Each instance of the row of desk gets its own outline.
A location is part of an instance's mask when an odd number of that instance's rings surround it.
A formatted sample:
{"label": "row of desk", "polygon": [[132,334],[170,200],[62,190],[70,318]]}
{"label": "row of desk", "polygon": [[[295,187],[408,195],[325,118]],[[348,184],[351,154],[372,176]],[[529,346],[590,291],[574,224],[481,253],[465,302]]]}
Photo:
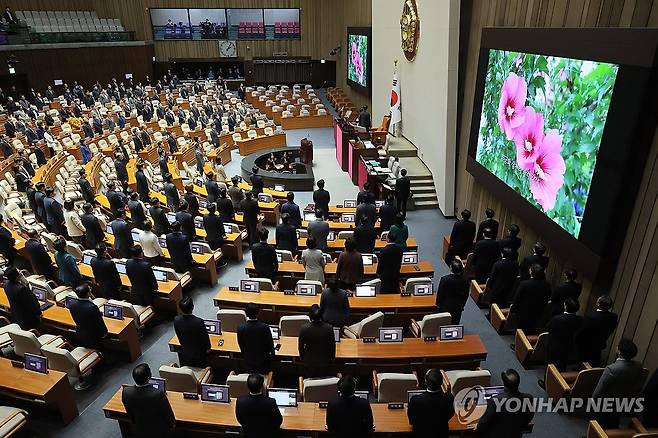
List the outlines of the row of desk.
{"label": "row of desk", "polygon": [[[420,261],[415,265],[401,265],[400,278],[421,277],[434,277],[434,269],[431,261]],[[300,262],[294,261],[284,261],[278,264],[278,274],[304,278],[305,271],[304,267]],[[364,266],[364,278],[370,279],[378,276],[377,271],[377,264]],[[338,264],[335,262],[325,264],[325,277],[330,277],[335,276]],[[252,261],[248,261],[245,271],[248,275],[255,276],[256,272]]]}

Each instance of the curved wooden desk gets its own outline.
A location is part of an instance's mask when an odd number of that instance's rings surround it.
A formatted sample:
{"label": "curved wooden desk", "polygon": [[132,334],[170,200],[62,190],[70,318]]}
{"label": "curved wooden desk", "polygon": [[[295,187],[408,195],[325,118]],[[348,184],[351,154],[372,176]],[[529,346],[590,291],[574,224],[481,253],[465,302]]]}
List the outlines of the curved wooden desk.
{"label": "curved wooden desk", "polygon": [[262,136],[251,139],[237,141],[236,143],[238,147],[240,155],[245,156],[263,149],[268,149],[287,146],[287,139],[285,133],[281,133],[279,134],[275,134],[268,136]]}

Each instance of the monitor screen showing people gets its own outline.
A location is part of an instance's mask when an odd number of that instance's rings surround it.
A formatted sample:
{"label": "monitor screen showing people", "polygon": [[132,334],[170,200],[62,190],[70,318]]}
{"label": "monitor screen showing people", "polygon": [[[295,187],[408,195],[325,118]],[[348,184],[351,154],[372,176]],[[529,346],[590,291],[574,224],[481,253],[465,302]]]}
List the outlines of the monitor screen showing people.
{"label": "monitor screen showing people", "polygon": [[222,334],[221,329],[221,321],[217,320],[204,320],[204,324],[206,329],[209,334],[218,335]]}
{"label": "monitor screen showing people", "polygon": [[201,400],[204,401],[209,402],[230,403],[229,387],[225,385],[210,384],[204,383],[201,386]]}
{"label": "monitor screen showing people", "polygon": [[103,313],[105,317],[118,320],[123,320],[123,307],[119,305],[115,305],[106,303],[103,307]]}
{"label": "monitor screen showing people", "polygon": [[240,291],[243,292],[253,292],[255,293],[260,292],[260,284],[258,281],[248,280],[241,280],[240,283]]}
{"label": "monitor screen showing people", "polygon": [[138,230],[134,229],[132,230],[131,231],[131,235],[134,242],[140,242],[140,233]]}
{"label": "monitor screen showing people", "polygon": [[283,261],[283,257],[282,253],[281,253],[277,251],[276,253],[277,261],[278,263],[282,263]]}
{"label": "monitor screen showing people", "polygon": [[373,285],[358,285],[356,286],[355,295],[357,297],[375,297],[376,293],[376,287]]}
{"label": "monitor screen showing people", "polygon": [[225,234],[229,234],[233,233],[233,228],[231,224],[225,224],[227,223],[223,224],[224,228],[224,230]]}
{"label": "monitor screen showing people", "polygon": [[24,367],[26,370],[40,373],[44,374],[48,374],[48,362],[47,358],[42,356],[29,353],[24,353]]}
{"label": "monitor screen showing people", "polygon": [[158,237],[158,241],[159,243],[162,248],[166,248],[167,247],[166,242],[166,238],[164,237]]}
{"label": "monitor screen showing people", "polygon": [[334,241],[335,239],[335,235],[334,231],[330,231],[327,236],[327,241]]}
{"label": "monitor screen showing people", "polygon": [[270,195],[262,193],[258,195],[258,202],[262,202],[264,203],[271,202],[271,198]]}
{"label": "monitor screen showing people", "polygon": [[403,342],[403,327],[389,327],[387,328],[379,328],[379,342]]}
{"label": "monitor screen showing people", "polygon": [[297,407],[297,390],[293,389],[273,388],[268,388],[268,396],[274,399],[279,407]]}
{"label": "monitor screen showing people", "polygon": [[464,335],[463,325],[449,325],[440,327],[440,340],[443,341],[462,340]]}
{"label": "monitor screen showing people", "polygon": [[418,253],[416,252],[403,252],[402,259],[402,264],[411,265],[419,264],[418,263]]}
{"label": "monitor screen showing people", "polygon": [[432,295],[433,293],[432,283],[422,283],[420,284],[414,284],[413,291],[413,295],[415,296],[419,296]]}
{"label": "monitor screen showing people", "polygon": [[316,219],[316,217],[315,213],[311,212],[305,212],[304,215],[304,220],[307,221],[312,221]]}
{"label": "monitor screen showing people", "polygon": [[275,191],[279,191],[281,192],[285,191],[285,186],[282,184],[276,184],[274,185],[274,189]]}

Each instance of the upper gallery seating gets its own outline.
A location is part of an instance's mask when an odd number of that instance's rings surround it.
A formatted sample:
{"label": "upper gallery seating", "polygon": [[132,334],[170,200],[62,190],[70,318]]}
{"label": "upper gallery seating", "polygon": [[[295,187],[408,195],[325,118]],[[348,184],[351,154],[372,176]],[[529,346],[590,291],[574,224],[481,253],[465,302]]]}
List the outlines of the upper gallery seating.
{"label": "upper gallery seating", "polygon": [[98,18],[96,11],[17,11],[16,16],[30,27],[31,32],[38,33],[82,32],[123,32],[124,28],[119,19]]}

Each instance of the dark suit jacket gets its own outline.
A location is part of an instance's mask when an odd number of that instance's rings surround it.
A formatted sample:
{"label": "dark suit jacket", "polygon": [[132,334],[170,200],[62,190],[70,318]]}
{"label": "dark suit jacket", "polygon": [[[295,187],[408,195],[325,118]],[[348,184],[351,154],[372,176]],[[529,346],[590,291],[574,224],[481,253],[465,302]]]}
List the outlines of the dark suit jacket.
{"label": "dark suit jacket", "polygon": [[359,225],[355,229],[353,235],[354,239],[356,242],[356,250],[361,253],[373,253],[375,246],[375,242],[377,238],[377,233],[374,227],[368,225],[368,226]]}
{"label": "dark suit jacket", "polygon": [[410,178],[406,176],[402,176],[396,179],[395,188],[395,193],[398,198],[405,199],[409,197],[410,191]]}
{"label": "dark suit jacket", "polygon": [[117,298],[122,287],[120,275],[113,260],[105,257],[94,257],[91,262],[92,272],[93,272],[95,281],[99,284],[103,296],[107,298]]}
{"label": "dark suit jacket", "polygon": [[97,349],[102,348],[103,342],[103,338],[108,331],[99,308],[90,300],[84,300],[78,299],[73,300],[69,308],[72,317],[76,324],[76,334],[82,346],[89,348]]}
{"label": "dark suit jacket", "polygon": [[268,373],[271,369],[270,363],[275,356],[274,345],[270,329],[268,325],[257,320],[248,320],[237,327],[237,338],[239,346],[244,358],[245,366],[247,372]]}
{"label": "dark suit jacket", "polygon": [[126,272],[132,285],[131,290],[136,297],[136,304],[145,305],[151,305],[153,301],[155,294],[158,289],[158,284],[154,274],[150,263],[143,259],[136,259],[134,258],[127,261],[126,266]]}
{"label": "dark suit jacket", "polygon": [[386,204],[379,208],[378,214],[380,219],[380,227],[381,231],[389,231],[391,226],[394,224],[396,216],[398,212],[396,207],[391,204]]}
{"label": "dark suit jacket", "polygon": [[361,224],[362,218],[367,216],[368,220],[368,224],[374,226],[377,218],[377,213],[375,205],[367,202],[358,205],[356,209],[355,220],[355,224],[357,225]]}
{"label": "dark suit jacket", "polygon": [[497,241],[493,239],[483,239],[476,243],[472,262],[474,266],[477,281],[481,284],[485,282],[491,271],[493,264],[500,259],[501,254],[499,245]]}
{"label": "dark suit jacket", "polygon": [[[534,416],[534,412],[523,412],[522,410],[510,412],[506,407],[508,403],[504,401],[502,412],[496,412],[496,407],[493,401],[489,400],[485,412],[479,421],[476,429],[480,436],[491,438],[522,438],[522,432],[530,422]],[[532,395],[518,392],[514,393],[506,390],[497,398],[502,399],[514,398],[525,399],[531,399]],[[512,406],[517,406],[513,402]]]}
{"label": "dark suit jacket", "polygon": [[52,276],[56,270],[46,249],[42,243],[38,240],[32,239],[28,239],[25,244],[26,250],[30,258],[33,267],[36,273],[41,275]]}
{"label": "dark suit jacket", "polygon": [[114,237],[114,247],[119,257],[126,258],[130,257],[130,250],[134,244],[129,224],[125,221],[120,219],[116,219],[110,223]]}
{"label": "dark suit jacket", "polygon": [[359,397],[354,396],[348,397],[339,396],[328,402],[326,417],[326,423],[328,430],[330,436],[336,438],[347,438],[366,437],[372,435],[373,425],[373,417],[371,408],[368,401]]}
{"label": "dark suit jacket", "polygon": [[545,256],[541,255],[541,256],[533,254],[525,257],[520,264],[519,268],[520,270],[520,276],[523,281],[530,278],[529,270],[532,265],[537,264],[541,265],[545,270],[548,266],[549,262],[549,258]]}
{"label": "dark suit jacket", "polygon": [[166,235],[167,246],[171,259],[173,265],[176,272],[181,273],[188,271],[192,268],[193,263],[193,259],[189,242],[190,242],[186,235],[180,232],[173,232]]}
{"label": "dark suit jacket", "polygon": [[85,178],[80,178],[78,181],[80,186],[81,192],[84,200],[89,203],[93,204],[95,200],[95,192],[91,186],[90,182]]}
{"label": "dark suit jacket", "polygon": [[243,213],[243,220],[246,227],[252,226],[255,227],[258,221],[258,214],[260,213],[260,209],[257,201],[253,199],[249,200],[246,199],[240,202],[240,208]]}
{"label": "dark suit jacket", "polygon": [[16,251],[15,246],[14,248],[15,243],[15,239],[13,238],[12,234],[8,229],[3,226],[0,226],[0,254],[3,254],[9,258],[13,258],[13,256]]}
{"label": "dark suit jacket", "polygon": [[206,180],[204,184],[207,192],[207,202],[210,203],[215,203],[220,196],[219,189],[219,187],[216,181],[208,180]]}
{"label": "dark suit jacket", "polygon": [[141,387],[135,386],[125,386],[123,389],[122,400],[132,424],[135,435],[141,438],[158,438],[168,436],[175,424],[175,417],[165,393],[149,385]]}
{"label": "dark suit jacket", "polygon": [[345,325],[350,315],[350,308],[348,296],[345,290],[338,289],[335,293],[328,288],[323,290],[320,301],[320,306],[322,313],[322,319],[328,323],[335,327],[341,327]]}
{"label": "dark suit jacket", "polygon": [[477,242],[485,238],[483,234],[485,228],[490,228],[492,231],[494,236],[493,239],[495,240],[498,234],[499,224],[497,220],[493,219],[484,219],[478,226],[476,238]]}
{"label": "dark suit jacket", "polygon": [[469,281],[461,275],[451,274],[441,277],[437,291],[436,304],[440,312],[450,312],[451,315],[458,314],[462,312],[469,295]]}
{"label": "dark suit jacket", "polygon": [[298,341],[298,345],[299,355],[305,366],[310,367],[322,367],[326,366],[334,361],[336,352],[334,333],[331,325],[321,320],[319,321],[314,321],[304,324],[300,330]]}
{"label": "dark suit jacket", "polygon": [[644,383],[643,379],[641,378],[643,367],[639,362],[632,360],[626,360],[619,358],[605,368],[592,394],[592,398],[614,398],[637,397],[639,394]]}
{"label": "dark suit jacket", "polygon": [[235,218],[234,216],[235,214],[232,201],[228,198],[219,198],[216,202],[217,206],[217,210],[223,222],[234,222]]}
{"label": "dark suit jacket", "polygon": [[108,190],[106,193],[112,216],[116,215],[116,211],[124,209],[126,205],[127,201],[126,196],[122,193],[112,190]]}
{"label": "dark suit jacket", "polygon": [[34,294],[26,286],[19,282],[6,281],[4,287],[10,306],[11,321],[19,325],[24,330],[36,329],[40,323],[41,319],[41,314],[40,305]]}
{"label": "dark suit jacket", "polygon": [[28,183],[30,179],[29,174],[18,172],[14,175],[16,184],[17,191],[25,193],[27,188]]}
{"label": "dark suit jacket", "polygon": [[148,199],[150,191],[148,181],[143,171],[137,171],[135,175],[136,181],[136,190],[140,195],[140,199]]}
{"label": "dark suit jacket", "polygon": [[188,211],[192,216],[193,218],[199,216],[199,203],[198,198],[194,193],[186,192],[184,195],[184,199],[187,201],[188,205]]}
{"label": "dark suit jacket", "polygon": [[264,182],[261,176],[259,175],[252,175],[250,176],[250,180],[252,187],[252,193],[254,194],[254,198],[257,198],[257,194],[262,193],[263,191],[264,186]]}
{"label": "dark suit jacket", "polygon": [[320,210],[326,213],[329,211],[330,194],[327,190],[323,189],[319,189],[313,192],[313,201],[315,205],[316,210]]}
{"label": "dark suit jacket", "polygon": [[60,225],[64,223],[64,218],[62,205],[58,201],[51,197],[44,197],[44,207],[47,223],[51,225]]}
{"label": "dark suit jacket", "polygon": [[275,400],[263,394],[255,395],[248,394],[239,397],[236,403],[236,417],[242,428],[242,436],[245,438],[255,438],[274,437],[278,436],[283,419]]}
{"label": "dark suit jacket", "polygon": [[454,414],[454,396],[450,393],[444,393],[442,390],[437,392],[425,392],[412,397],[408,404],[407,414],[409,421],[413,429],[413,436],[420,438],[443,438],[449,436],[449,427],[448,423]]}
{"label": "dark suit jacket", "polygon": [[512,312],[517,314],[519,328],[530,330],[537,327],[538,321],[542,315],[550,297],[551,289],[549,284],[546,280],[532,279],[521,281],[512,302]]}
{"label": "dark suit jacket", "polygon": [[358,193],[356,199],[357,205],[359,205],[363,203],[366,203],[375,204],[376,199],[374,194],[373,193],[369,191],[363,190]]}
{"label": "dark suit jacket", "polygon": [[276,226],[276,245],[277,249],[285,250],[296,251],[298,246],[298,242],[295,227],[290,224],[284,224],[282,223]]}
{"label": "dark suit jacket", "polygon": [[507,305],[512,296],[512,292],[517,279],[518,271],[518,262],[515,260],[502,259],[494,263],[487,281],[487,286],[491,291],[491,302],[498,304],[503,307],[507,307]]}
{"label": "dark suit jacket", "polygon": [[549,334],[549,362],[559,363],[567,360],[569,355],[573,348],[575,333],[579,330],[582,325],[583,318],[576,314],[563,313],[554,316],[550,319],[546,327]]}
{"label": "dark suit jacket", "polygon": [[339,254],[336,272],[336,280],[349,284],[355,284],[361,282],[364,272],[364,268],[362,256],[358,251],[344,251]]}
{"label": "dark suit jacket", "polygon": [[608,311],[592,311],[584,316],[582,327],[576,335],[575,342],[578,350],[586,357],[589,355],[600,355],[601,350],[605,348],[608,340],[617,327],[618,318],[615,313]]}
{"label": "dark suit jacket", "polygon": [[293,225],[296,228],[300,228],[302,223],[301,215],[299,206],[293,202],[287,202],[281,206],[281,214],[286,213],[290,216],[289,220],[289,224]]}
{"label": "dark suit jacket", "polygon": [[103,241],[105,236],[104,232],[106,231],[102,229],[99,219],[93,214],[89,213],[84,213],[81,217],[81,221],[86,230],[85,234],[85,238],[86,244],[88,248],[95,248],[97,244]]}
{"label": "dark suit jacket", "polygon": [[118,180],[124,182],[128,181],[129,177],[127,171],[126,165],[126,161],[118,160],[120,159],[114,159],[114,164]]}
{"label": "dark suit jacket", "polygon": [[154,223],[154,233],[159,236],[170,232],[170,225],[167,219],[165,211],[160,207],[152,206],[149,210],[152,219]]}
{"label": "dark suit jacket", "polygon": [[399,286],[395,286],[399,281],[403,249],[394,243],[389,243],[380,251],[377,269],[377,273],[380,278],[382,278],[382,293],[399,293]]}
{"label": "dark suit jacket", "polygon": [[473,247],[473,241],[475,237],[476,231],[475,223],[469,220],[458,220],[453,226],[450,238],[450,249],[453,251],[454,255],[458,255],[463,258],[466,257]]}
{"label": "dark suit jacket", "polygon": [[193,240],[196,236],[196,229],[194,225],[194,220],[193,216],[189,213],[185,211],[180,211],[175,214],[176,219],[180,224],[182,233],[188,238],[188,242]]}
{"label": "dark suit jacket", "polygon": [[563,306],[567,298],[574,298],[577,302],[582,289],[582,285],[574,281],[566,281],[556,287],[555,287],[551,296],[551,302],[552,314],[558,314],[562,313],[564,309]]}
{"label": "dark suit jacket", "polygon": [[211,244],[211,248],[214,244],[217,247],[223,243],[225,236],[225,232],[222,220],[220,216],[216,214],[211,215],[207,214],[203,216],[203,220],[204,228],[206,232],[206,241]]}
{"label": "dark suit jacket", "polygon": [[274,277],[278,269],[278,263],[275,248],[266,243],[261,242],[252,247],[252,258],[255,270],[259,277],[272,278]]}
{"label": "dark suit jacket", "polygon": [[128,203],[128,208],[131,213],[131,219],[135,227],[142,229],[143,224],[146,222],[147,217],[144,208],[140,202],[136,200],[129,200]]}
{"label": "dark suit jacket", "polygon": [[37,191],[35,194],[35,201],[37,208],[36,213],[37,217],[41,219],[42,222],[46,222],[45,212],[44,207],[44,200],[46,196],[44,192],[42,191]]}
{"label": "dark suit jacket", "polygon": [[180,342],[181,347],[179,352],[180,366],[189,366],[202,368],[206,366],[206,352],[211,349],[210,339],[204,324],[203,319],[193,315],[177,315],[174,320],[174,327],[176,335]]}

